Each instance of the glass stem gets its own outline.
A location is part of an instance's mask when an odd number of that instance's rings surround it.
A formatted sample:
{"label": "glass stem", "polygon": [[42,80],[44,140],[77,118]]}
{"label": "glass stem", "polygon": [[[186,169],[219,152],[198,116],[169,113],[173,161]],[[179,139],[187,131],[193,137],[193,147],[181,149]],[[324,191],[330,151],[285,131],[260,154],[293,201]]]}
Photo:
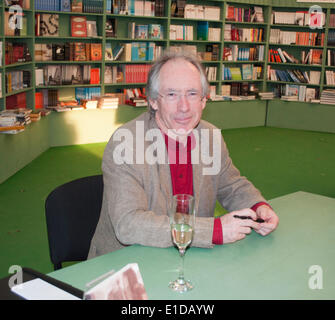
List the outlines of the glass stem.
{"label": "glass stem", "polygon": [[181,263],[180,267],[178,280],[180,284],[181,284],[185,283],[184,276],[184,264],[185,248],[184,250],[180,249],[179,251],[181,259]]}

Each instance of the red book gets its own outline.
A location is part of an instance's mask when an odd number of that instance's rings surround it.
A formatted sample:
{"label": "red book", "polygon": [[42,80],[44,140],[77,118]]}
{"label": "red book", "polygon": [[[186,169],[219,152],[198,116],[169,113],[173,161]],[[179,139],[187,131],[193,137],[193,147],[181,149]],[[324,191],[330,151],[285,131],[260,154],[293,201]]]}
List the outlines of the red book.
{"label": "red book", "polygon": [[35,95],[35,109],[42,109],[43,107],[43,96],[42,92],[36,92]]}
{"label": "red book", "polygon": [[100,68],[91,68],[91,71],[90,84],[99,84],[100,82]]}
{"label": "red book", "polygon": [[83,17],[79,16],[71,16],[71,33],[72,37],[87,37],[87,29],[86,18],[84,15]]}

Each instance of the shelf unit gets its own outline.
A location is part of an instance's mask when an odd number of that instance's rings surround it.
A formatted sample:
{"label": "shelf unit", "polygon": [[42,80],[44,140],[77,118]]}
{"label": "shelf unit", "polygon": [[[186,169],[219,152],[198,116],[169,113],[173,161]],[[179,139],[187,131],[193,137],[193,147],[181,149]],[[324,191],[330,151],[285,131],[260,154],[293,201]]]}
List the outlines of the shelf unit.
{"label": "shelf unit", "polygon": [[[328,4],[321,5],[326,16],[326,22],[324,28],[315,32],[324,33],[324,46],[319,45],[274,44],[270,42],[270,34],[272,29],[303,32],[310,32],[309,26],[304,26],[275,24],[271,24],[271,12],[276,11],[308,11],[308,4],[303,4],[288,0],[283,1],[278,5],[278,1],[266,0],[231,1],[223,0],[208,0],[204,2],[199,0],[187,0],[187,4],[214,6],[220,8],[220,19],[210,20],[178,17],[172,16],[171,9],[172,0],[164,0],[164,16],[141,16],[106,13],[106,1],[103,2],[103,13],[88,13],[36,10],[34,0],[30,0],[30,8],[22,10],[28,21],[27,36],[13,36],[5,35],[4,27],[5,19],[5,13],[9,8],[1,2],[0,7],[0,38],[3,56],[0,68],[2,84],[2,96],[0,100],[0,110],[6,109],[6,98],[17,93],[25,92],[27,99],[27,107],[33,109],[35,105],[35,92],[44,89],[58,89],[60,93],[65,90],[66,95],[73,94],[75,87],[100,87],[102,94],[134,87],[144,87],[146,83],[105,83],[104,75],[107,67],[123,67],[127,65],[150,65],[152,61],[107,61],[104,54],[107,45],[114,47],[118,44],[152,42],[165,49],[175,46],[186,45],[192,45],[197,47],[198,52],[205,52],[209,45],[217,45],[219,58],[214,61],[203,60],[204,67],[216,67],[216,77],[210,81],[210,85],[215,87],[216,94],[221,94],[222,85],[242,82],[255,85],[260,91],[269,91],[278,85],[287,84],[297,84],[292,82],[270,80],[267,76],[267,71],[269,67],[273,69],[291,69],[320,71],[320,83],[315,85],[307,84],[308,87],[317,88],[321,92],[325,89],[335,87],[326,83],[326,71],[335,71],[335,66],[327,66],[327,50],[335,50],[335,44],[328,45],[327,41],[329,32],[335,33],[335,26],[330,26],[330,14],[335,14],[335,10]],[[85,64],[100,68],[100,84],[96,85],[83,84],[79,85],[35,86],[35,69],[50,65],[85,65]],[[68,42],[102,43],[102,61],[35,61],[35,44],[67,43]],[[322,50],[322,64],[315,65],[269,62],[269,49],[282,48],[293,55],[297,55],[303,50],[317,49]],[[59,15],[59,37],[37,37],[34,32],[35,22],[35,14],[55,14]],[[264,58],[260,61],[243,60],[239,61],[224,61],[223,56],[225,48],[236,45],[240,48],[255,48],[264,45]],[[97,21],[98,37],[92,38],[71,37],[70,28],[70,20],[71,16],[86,16],[88,20]],[[128,25],[134,21],[137,25],[146,24],[160,24],[163,28],[163,39],[132,39],[128,34]],[[262,72],[260,78],[253,80],[227,80],[222,78],[223,68],[240,67],[246,65],[253,65],[262,67]],[[26,43],[33,61],[5,65],[5,45],[8,41],[14,43],[21,42]],[[257,6],[262,7],[263,11],[264,22],[233,21],[226,19],[228,6],[247,9]],[[263,29],[262,39],[256,42],[227,40],[223,35],[227,24],[237,28]],[[27,70],[31,72],[31,86],[9,93],[5,92],[5,74],[9,71]],[[221,28],[220,41],[198,40],[197,35],[197,26],[203,21],[207,21],[210,28]],[[172,40],[169,36],[171,25],[188,25],[193,26],[193,40]],[[107,19],[114,19],[117,23],[116,37],[106,37],[105,26]],[[302,82],[296,85],[307,85]]]}

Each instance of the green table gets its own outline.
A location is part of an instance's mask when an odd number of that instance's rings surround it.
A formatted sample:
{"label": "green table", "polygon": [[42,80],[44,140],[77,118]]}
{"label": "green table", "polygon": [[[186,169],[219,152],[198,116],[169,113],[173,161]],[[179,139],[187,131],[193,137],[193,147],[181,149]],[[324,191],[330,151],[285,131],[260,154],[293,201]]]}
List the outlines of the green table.
{"label": "green table", "polygon": [[[216,246],[212,249],[190,248],[187,252],[185,258],[185,276],[192,281],[195,287],[193,291],[182,294],[171,291],[167,286],[169,282],[177,277],[177,270],[179,266],[179,258],[177,249],[172,247],[166,249],[138,246],[136,245],[50,273],[50,276],[84,290],[87,282],[113,269],[118,270],[127,264],[134,262],[138,263],[149,299],[289,299],[335,299],[335,199],[303,192],[298,192],[271,200],[270,203],[280,218],[280,222],[276,231],[265,237],[260,236],[254,231],[243,240],[231,244]],[[312,289],[316,283],[323,289]],[[312,268],[316,265],[317,269]]]}

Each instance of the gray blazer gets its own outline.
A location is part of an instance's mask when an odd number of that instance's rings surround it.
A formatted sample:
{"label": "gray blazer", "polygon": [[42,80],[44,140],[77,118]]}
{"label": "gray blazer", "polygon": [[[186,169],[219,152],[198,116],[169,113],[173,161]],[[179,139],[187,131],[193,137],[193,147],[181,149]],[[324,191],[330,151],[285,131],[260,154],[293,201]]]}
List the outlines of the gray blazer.
{"label": "gray blazer", "polygon": [[[113,155],[123,142],[115,141],[121,129],[126,129],[135,136],[137,121],[141,121],[145,133],[151,129],[158,129],[154,116],[147,112],[116,130],[107,145],[103,157],[102,166],[104,185],[104,191],[101,215],[92,241],[88,258],[90,258],[116,250],[126,245],[138,244],[146,246],[168,247],[173,245],[171,238],[168,210],[172,193],[172,187],[169,162],[149,164],[116,164]],[[206,144],[199,144],[200,154],[205,151],[212,155],[214,154],[214,148],[221,148],[221,153],[216,152],[220,156],[221,164],[219,170],[215,175],[205,175],[203,169],[210,166],[200,161],[194,163],[195,150],[192,150],[193,183],[195,202],[196,221],[195,232],[192,246],[209,248],[213,247],[212,240],[214,220],[213,216],[217,199],[229,211],[239,210],[245,208],[249,208],[258,202],[265,200],[257,189],[244,177],[240,176],[240,173],[233,164],[221,134],[219,140],[215,140],[213,129],[219,130],[206,121],[201,120],[195,131],[200,133],[202,129],[207,129],[210,133],[210,141]],[[129,152],[135,156],[137,149],[134,137],[134,143],[123,144]],[[144,150],[154,142],[144,141]],[[167,159],[166,147],[165,154]]]}

